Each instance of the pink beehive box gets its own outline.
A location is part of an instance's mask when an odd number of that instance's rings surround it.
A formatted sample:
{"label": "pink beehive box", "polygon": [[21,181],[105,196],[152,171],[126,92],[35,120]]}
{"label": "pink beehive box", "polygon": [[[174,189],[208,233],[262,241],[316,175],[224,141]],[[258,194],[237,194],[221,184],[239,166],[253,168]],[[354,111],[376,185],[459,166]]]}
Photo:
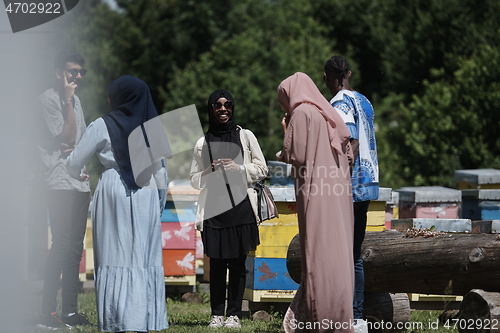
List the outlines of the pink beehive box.
{"label": "pink beehive box", "polygon": [[420,187],[405,187],[398,190],[399,194],[399,219],[414,218],[438,218],[455,219],[459,218],[459,207],[461,200],[461,191],[453,189],[437,186],[424,186]]}
{"label": "pink beehive box", "polygon": [[201,235],[198,231],[196,234],[196,259],[203,259],[204,257],[204,249],[202,240]]}
{"label": "pink beehive box", "polygon": [[195,229],[194,222],[161,222],[162,234],[162,249],[189,249],[193,250],[196,249],[196,233]]}
{"label": "pink beehive box", "polygon": [[85,273],[86,271],[86,250],[84,249],[82,253],[82,256],[79,267],[79,273]]}

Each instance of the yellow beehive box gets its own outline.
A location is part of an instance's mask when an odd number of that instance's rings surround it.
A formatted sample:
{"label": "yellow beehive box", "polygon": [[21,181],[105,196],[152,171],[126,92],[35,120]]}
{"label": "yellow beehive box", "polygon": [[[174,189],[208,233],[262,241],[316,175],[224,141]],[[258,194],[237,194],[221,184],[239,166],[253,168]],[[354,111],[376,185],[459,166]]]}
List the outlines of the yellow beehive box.
{"label": "yellow beehive box", "polygon": [[386,228],[385,224],[381,226],[373,226],[367,225],[365,230],[368,232],[375,231],[382,231],[386,230]]}
{"label": "yellow beehive box", "polygon": [[244,295],[244,299],[254,302],[291,302],[295,296],[296,290],[256,290],[245,288]]}
{"label": "yellow beehive box", "polygon": [[261,225],[268,226],[283,226],[298,225],[298,219],[296,209],[296,202],[275,202],[280,217],[269,220],[262,222]]}
{"label": "yellow beehive box", "polygon": [[369,205],[369,208],[367,214],[367,226],[376,226],[385,225],[385,201],[371,201]]}
{"label": "yellow beehive box", "polygon": [[427,301],[444,302],[457,301],[461,301],[463,300],[463,296],[451,295],[442,295],[422,294],[410,293],[408,294],[410,301]]}
{"label": "yellow beehive box", "polygon": [[196,285],[196,277],[195,275],[191,275],[189,276],[165,276],[164,279],[166,285],[175,286],[192,286]]}
{"label": "yellow beehive box", "polygon": [[280,217],[262,222],[259,226],[259,230],[260,244],[254,252],[250,252],[249,255],[258,258],[286,258],[289,243],[298,232],[298,221],[295,202],[276,202],[277,209]]}
{"label": "yellow beehive box", "polygon": [[289,244],[295,235],[299,232],[297,224],[293,225],[267,225],[261,224],[259,227],[260,244],[255,251],[250,253],[250,256],[258,258],[286,258]]}
{"label": "yellow beehive box", "polygon": [[[370,202],[367,214],[367,231],[377,231],[385,229],[386,217],[386,203],[391,200],[392,196],[392,188],[379,187],[379,195],[377,200],[370,201]],[[382,226],[382,229],[379,227]]]}

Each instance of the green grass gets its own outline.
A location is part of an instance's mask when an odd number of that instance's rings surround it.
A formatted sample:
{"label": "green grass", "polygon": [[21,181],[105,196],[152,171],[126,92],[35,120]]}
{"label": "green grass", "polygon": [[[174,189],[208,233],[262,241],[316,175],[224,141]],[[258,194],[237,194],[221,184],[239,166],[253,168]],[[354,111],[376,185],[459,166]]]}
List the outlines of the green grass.
{"label": "green grass", "polygon": [[[210,320],[210,312],[209,297],[206,293],[202,295],[203,304],[189,304],[181,302],[179,297],[167,298],[167,312],[170,328],[160,332],[164,333],[196,333],[219,332],[234,332],[234,329],[225,328],[211,329],[207,327]],[[274,312],[270,322],[256,321],[249,319],[241,319],[242,328],[237,332],[248,333],[258,332],[265,333],[272,333],[283,332],[282,326],[283,314]],[[86,314],[91,322],[96,323],[97,317],[94,292],[79,294],[79,311]],[[46,333],[46,331],[35,327],[36,316],[41,301],[38,296],[30,305],[33,309],[33,318],[31,328],[25,332],[40,333]],[[67,329],[60,329],[56,332],[67,333],[75,333],[79,332],[92,333],[96,333],[101,332],[96,328],[79,326],[71,330]]]}
{"label": "green grass", "polygon": [[[171,297],[167,298],[167,312],[170,325],[170,328],[160,332],[167,333],[196,333],[219,332],[233,332],[236,330],[225,328],[211,329],[207,327],[210,317],[209,295],[205,292],[200,295],[204,303],[200,304],[189,304],[181,302],[179,297]],[[411,322],[407,324],[408,329],[401,332],[408,333],[456,333],[458,330],[441,326],[436,327],[436,322],[441,311],[411,311]],[[275,333],[284,332],[282,328],[283,312],[271,312],[271,321],[267,322],[259,321],[253,321],[247,317],[241,320],[242,328],[237,332],[248,333],[256,333],[263,332]],[[97,323],[97,316],[95,304],[95,292],[84,293],[79,295],[79,311],[85,313],[91,322]],[[30,307],[33,308],[33,321],[25,332],[38,333],[46,333],[46,331],[35,328],[36,316],[42,298],[38,296],[30,301]],[[65,333],[76,333],[80,332],[93,333],[101,332],[96,328],[82,327],[78,327],[71,330],[60,329],[57,332]]]}

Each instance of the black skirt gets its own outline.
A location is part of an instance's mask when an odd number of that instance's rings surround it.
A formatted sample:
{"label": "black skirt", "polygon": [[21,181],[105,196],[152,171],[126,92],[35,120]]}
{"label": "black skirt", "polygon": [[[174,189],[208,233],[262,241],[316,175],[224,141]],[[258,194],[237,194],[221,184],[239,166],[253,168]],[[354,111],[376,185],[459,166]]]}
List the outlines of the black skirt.
{"label": "black skirt", "polygon": [[205,225],[202,234],[202,239],[204,247],[204,252],[209,258],[224,259],[238,258],[244,255],[247,255],[249,251],[255,251],[260,242],[259,237],[259,233],[257,223],[252,223],[223,228],[213,228]]}

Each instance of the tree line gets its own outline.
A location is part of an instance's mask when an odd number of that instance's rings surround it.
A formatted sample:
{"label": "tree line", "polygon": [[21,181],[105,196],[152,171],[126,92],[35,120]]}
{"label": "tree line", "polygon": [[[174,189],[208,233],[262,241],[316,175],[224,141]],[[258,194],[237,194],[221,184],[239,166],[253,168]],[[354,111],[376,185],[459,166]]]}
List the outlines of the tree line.
{"label": "tree line", "polygon": [[371,100],[375,110],[376,134],[379,157],[381,185],[395,189],[405,186],[440,185],[454,187],[454,169],[500,168],[500,139],[496,133],[500,123],[500,20],[496,17],[500,11],[500,2],[493,0],[353,0],[348,3],[340,0],[227,0],[178,1],[174,0],[116,0],[117,10],[112,9],[100,0],[88,0],[60,19],[61,33],[54,35],[53,49],[68,48],[77,50],[86,58],[89,71],[79,92],[89,122],[108,112],[106,97],[108,84],[122,74],[136,75],[149,84],[158,112],[162,113],[195,103],[205,129],[208,125],[206,100],[213,90],[224,87],[235,97],[235,120],[243,127],[251,129],[257,136],[267,159],[273,160],[282,143],[280,120],[283,114],[276,97],[276,88],[283,79],[297,71],[305,72],[313,79],[327,99],[332,98],[321,80],[326,59],[339,53],[349,59],[353,73],[352,86]]}

